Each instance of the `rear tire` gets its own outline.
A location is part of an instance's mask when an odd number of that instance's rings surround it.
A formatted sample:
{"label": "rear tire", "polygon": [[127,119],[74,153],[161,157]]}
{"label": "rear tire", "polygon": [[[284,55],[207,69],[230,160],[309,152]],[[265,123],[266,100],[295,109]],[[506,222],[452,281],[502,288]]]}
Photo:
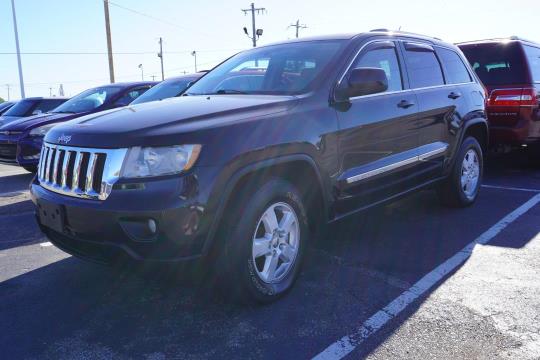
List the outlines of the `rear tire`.
{"label": "rear tire", "polygon": [[481,146],[474,137],[467,137],[463,142],[458,152],[454,166],[450,174],[440,187],[438,191],[441,202],[445,205],[453,207],[466,207],[471,205],[475,202],[479,192],[483,175],[483,154]]}
{"label": "rear tire", "polygon": [[243,188],[240,195],[253,194],[243,200],[237,200],[227,211],[228,215],[222,227],[223,236],[221,250],[216,254],[217,262],[217,276],[222,278],[217,282],[226,298],[237,302],[246,302],[269,303],[277,300],[291,289],[299,274],[309,235],[308,218],[299,192],[291,183],[274,177],[258,187],[256,183]]}

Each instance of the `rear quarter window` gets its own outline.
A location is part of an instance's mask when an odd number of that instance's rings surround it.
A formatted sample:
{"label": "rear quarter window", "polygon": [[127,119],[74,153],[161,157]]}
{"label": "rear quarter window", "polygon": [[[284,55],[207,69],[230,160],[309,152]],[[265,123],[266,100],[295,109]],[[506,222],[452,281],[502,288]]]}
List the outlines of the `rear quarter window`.
{"label": "rear quarter window", "polygon": [[528,83],[527,68],[520,43],[516,42],[505,43],[503,42],[486,43],[462,45],[460,47],[473,69],[485,85],[498,85]]}
{"label": "rear quarter window", "polygon": [[525,53],[528,61],[531,73],[532,78],[534,83],[540,83],[540,48],[529,46],[524,46]]}
{"label": "rear quarter window", "polygon": [[470,74],[462,60],[460,56],[455,52],[451,50],[442,48],[438,48],[437,51],[440,57],[442,63],[445,70],[446,79],[448,84],[454,84],[467,83],[472,81]]}

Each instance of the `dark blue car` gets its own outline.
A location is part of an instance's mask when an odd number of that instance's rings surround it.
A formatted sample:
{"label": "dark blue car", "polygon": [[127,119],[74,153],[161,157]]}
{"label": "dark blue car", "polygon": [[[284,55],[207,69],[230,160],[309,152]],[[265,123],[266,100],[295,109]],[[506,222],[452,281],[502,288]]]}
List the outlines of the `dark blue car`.
{"label": "dark blue car", "polygon": [[23,118],[46,113],[59,106],[68,100],[68,98],[54,98],[32,97],[18,101],[6,111],[2,112],[2,116],[0,116],[0,127],[17,120]]}
{"label": "dark blue car", "polygon": [[21,166],[31,172],[35,172],[39,159],[43,138],[47,131],[59,123],[74,119],[81,116],[128,105],[134,100],[153,86],[156,82],[133,82],[129,83],[118,83],[89,89],[79,94],[55,108],[50,112],[13,121],[0,127],[0,163]]}
{"label": "dark blue car", "polygon": [[0,103],[0,115],[1,115],[8,111],[15,103],[15,102],[8,101],[6,102]]}

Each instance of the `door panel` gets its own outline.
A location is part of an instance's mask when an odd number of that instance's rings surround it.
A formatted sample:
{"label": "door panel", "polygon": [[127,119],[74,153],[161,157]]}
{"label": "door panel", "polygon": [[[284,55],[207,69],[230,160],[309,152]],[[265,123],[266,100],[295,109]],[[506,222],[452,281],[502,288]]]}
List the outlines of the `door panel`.
{"label": "door panel", "polygon": [[[341,211],[345,212],[358,207],[365,202],[374,202],[400,191],[395,185],[404,179],[404,173],[410,171],[414,164],[406,159],[415,157],[418,144],[418,132],[416,128],[418,106],[415,93],[404,89],[397,51],[393,43],[385,42],[380,44],[376,43],[367,48],[353,63],[352,69],[364,67],[374,67],[384,69],[388,79],[388,90],[382,93],[352,98],[347,106],[342,107],[337,111],[340,129],[339,134],[340,170],[338,185]],[[345,75],[344,82],[348,79]]]}

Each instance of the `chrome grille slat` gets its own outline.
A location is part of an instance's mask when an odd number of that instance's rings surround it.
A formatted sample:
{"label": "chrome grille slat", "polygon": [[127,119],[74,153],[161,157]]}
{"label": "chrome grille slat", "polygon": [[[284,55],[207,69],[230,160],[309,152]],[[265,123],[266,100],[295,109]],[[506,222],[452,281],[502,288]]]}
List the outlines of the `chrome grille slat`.
{"label": "chrome grille slat", "polygon": [[70,161],[71,151],[65,151],[64,159],[61,171],[62,176],[61,179],[61,185],[63,189],[67,189],[67,176],[69,168],[68,168]]}
{"label": "chrome grille slat", "polygon": [[72,190],[73,190],[77,193],[79,193],[80,192],[79,183],[80,172],[83,159],[82,153],[78,151],[76,154],[73,173]]}
{"label": "chrome grille slat", "polygon": [[96,165],[98,157],[97,154],[92,152],[93,153],[90,153],[86,175],[86,181],[85,192],[87,195],[91,195],[95,193],[96,193],[93,188],[94,173],[96,169]]}
{"label": "chrome grille slat", "polygon": [[38,179],[42,187],[48,190],[68,196],[98,200],[104,200],[110,195],[113,185],[119,178],[121,169],[128,149],[99,149],[74,147],[44,143],[41,154],[38,169]]}
{"label": "chrome grille slat", "polygon": [[54,152],[54,148],[49,148],[46,165],[45,172],[45,176],[44,178],[45,182],[49,182],[50,180],[50,172],[51,160]]}
{"label": "chrome grille slat", "polygon": [[56,185],[58,185],[57,183],[58,169],[59,161],[62,150],[61,149],[57,149],[56,151],[54,163],[53,168],[53,173],[51,182]]}

